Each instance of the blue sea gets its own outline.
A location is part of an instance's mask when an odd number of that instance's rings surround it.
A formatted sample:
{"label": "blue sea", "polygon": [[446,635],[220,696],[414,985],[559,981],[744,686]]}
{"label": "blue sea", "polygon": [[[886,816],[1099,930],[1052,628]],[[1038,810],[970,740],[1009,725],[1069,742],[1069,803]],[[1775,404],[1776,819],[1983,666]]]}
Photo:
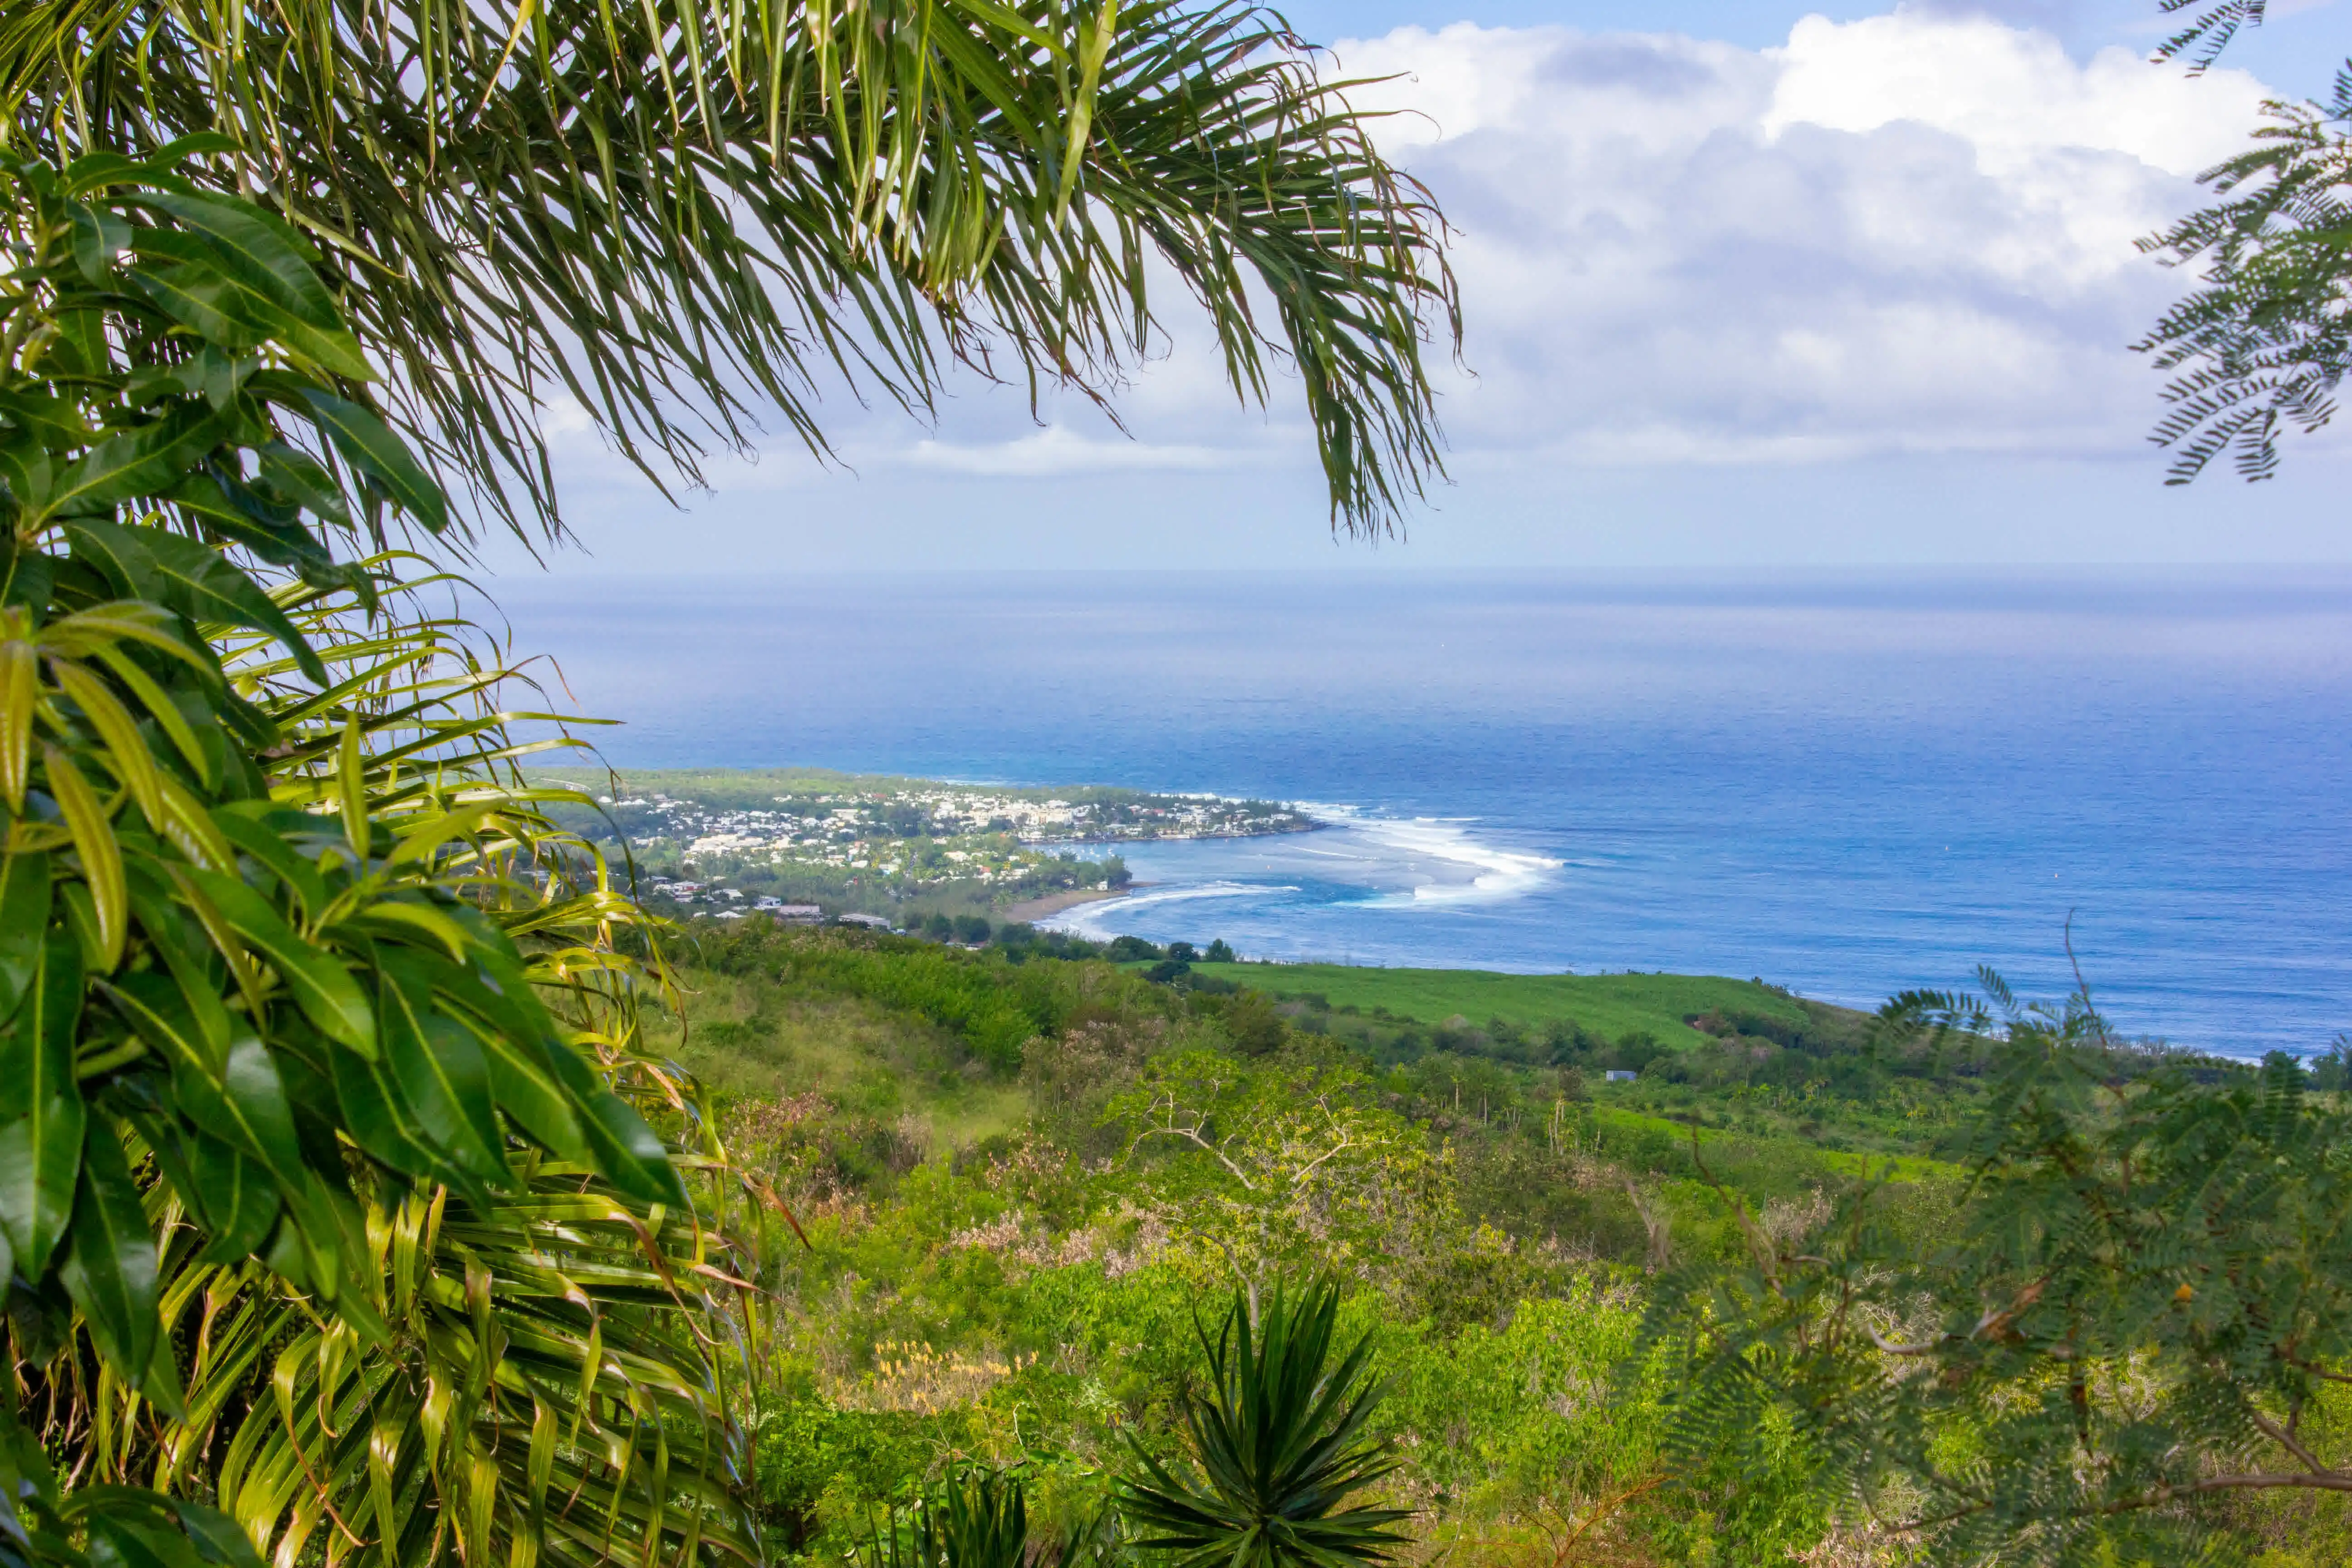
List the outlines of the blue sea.
{"label": "blue sea", "polygon": [[520,648],[554,654],[578,710],[626,721],[601,742],[618,766],[807,764],[1021,784],[1094,783],[1307,802],[1326,829],[1284,838],[1129,847],[1139,893],[1067,916],[1074,930],[1230,942],[1247,956],[1535,972],[1654,970],[1759,976],[1821,999],[1871,1007],[1899,988],[1962,986],[1990,963],[2023,994],[2057,999],[2072,987],[2066,932],[2097,1004],[2127,1034],[2234,1054],[2324,1049],[2352,1019],[2352,574],[2343,570],[1801,576],[1429,574],[1391,568],[1297,574],[971,574],[643,579],[505,577],[493,585]]}

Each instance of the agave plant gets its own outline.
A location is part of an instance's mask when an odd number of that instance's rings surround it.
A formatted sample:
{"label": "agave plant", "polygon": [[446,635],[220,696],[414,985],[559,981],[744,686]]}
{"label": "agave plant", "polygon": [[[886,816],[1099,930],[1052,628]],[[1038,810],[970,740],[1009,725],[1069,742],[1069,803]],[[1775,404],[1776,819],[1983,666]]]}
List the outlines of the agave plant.
{"label": "agave plant", "polygon": [[1024,1483],[1016,1473],[974,1466],[954,1472],[906,1509],[891,1509],[858,1543],[857,1556],[866,1568],[1079,1568],[1126,1560],[1114,1513],[1108,1509],[1079,1521],[1050,1546],[1032,1542]]}
{"label": "agave plant", "polygon": [[554,831],[493,700],[507,674],[393,583],[392,534],[445,529],[448,509],[432,478],[371,405],[372,373],[303,240],[268,212],[189,184],[176,166],[223,148],[208,137],[145,164],[102,153],[58,166],[14,156],[0,170],[0,1261],[14,1277],[6,1331],[29,1401],[0,1417],[0,1477],[26,1511],[0,1521],[0,1556],[248,1563],[260,1544],[288,1564],[322,1544],[328,1561],[671,1559],[755,1548],[733,1492],[743,1461],[703,1328],[709,1289],[731,1278],[695,1219],[682,1171],[645,1112],[691,1129],[689,1088],[635,1054],[634,968],[613,953],[614,929],[638,918],[586,846]]}
{"label": "agave plant", "polygon": [[1214,1339],[1200,1330],[1210,1377],[1206,1400],[1187,1399],[1184,1415],[1196,1470],[1170,1468],[1138,1445],[1134,1451],[1141,1473],[1122,1489],[1120,1507],[1139,1533],[1138,1547],[1169,1551],[1181,1568],[1344,1568],[1387,1560],[1408,1539],[1394,1528],[1411,1516],[1409,1510],[1341,1505],[1397,1468],[1392,1447],[1365,1431],[1381,1390],[1367,1373],[1370,1335],[1333,1361],[1339,1292],[1328,1284],[1295,1299],[1278,1288],[1255,1310],[1238,1294]]}

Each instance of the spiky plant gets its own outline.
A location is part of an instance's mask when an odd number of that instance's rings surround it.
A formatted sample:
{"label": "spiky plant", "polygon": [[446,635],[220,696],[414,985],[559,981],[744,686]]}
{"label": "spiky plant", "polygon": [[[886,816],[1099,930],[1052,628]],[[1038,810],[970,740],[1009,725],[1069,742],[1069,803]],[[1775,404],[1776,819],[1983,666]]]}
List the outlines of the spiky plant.
{"label": "spiky plant", "polygon": [[1076,1521],[1056,1542],[1040,1542],[1032,1538],[1024,1482],[1019,1472],[971,1465],[956,1468],[905,1506],[887,1509],[856,1542],[856,1559],[867,1568],[1097,1568],[1131,1560],[1118,1531],[1116,1514],[1107,1508]]}
{"label": "spiky plant", "polygon": [[390,1562],[751,1556],[740,1436],[725,1415],[704,1292],[730,1277],[695,1222],[682,1168],[646,1117],[693,1131],[688,1089],[636,1053],[634,993],[646,976],[613,953],[614,930],[638,918],[587,846],[557,831],[514,769],[504,669],[468,645],[460,618],[426,615],[375,546],[394,529],[446,526],[440,490],[371,405],[371,371],[299,237],[258,207],[194,188],[175,165],[221,145],[213,138],[151,164],[100,154],[60,166],[13,156],[0,169],[0,1247],[16,1279],[5,1329],[23,1405],[0,1415],[0,1478],[20,1507],[0,1521],[0,1556],[252,1563],[254,1549]]}
{"label": "spiky plant", "polygon": [[1370,1335],[1334,1357],[1339,1292],[1328,1284],[1294,1296],[1278,1287],[1256,1307],[1238,1293],[1214,1338],[1199,1330],[1207,1364],[1207,1396],[1185,1400],[1185,1423],[1193,1465],[1170,1467],[1137,1445],[1139,1473],[1123,1486],[1118,1502],[1142,1549],[1170,1552],[1181,1568],[1347,1568],[1386,1561],[1408,1539],[1394,1527],[1412,1516],[1408,1510],[1345,1504],[1397,1468],[1392,1445],[1370,1436],[1365,1428],[1381,1391],[1369,1373]]}

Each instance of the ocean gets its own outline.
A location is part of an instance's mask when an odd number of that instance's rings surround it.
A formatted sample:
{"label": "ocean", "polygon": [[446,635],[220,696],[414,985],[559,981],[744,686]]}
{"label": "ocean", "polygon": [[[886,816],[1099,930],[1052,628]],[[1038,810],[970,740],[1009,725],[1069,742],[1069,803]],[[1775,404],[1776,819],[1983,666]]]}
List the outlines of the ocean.
{"label": "ocean", "polygon": [[2074,986],[2067,941],[2096,1002],[2124,1033],[2231,1054],[2325,1049],[2352,1018],[2352,574],[2321,571],[1793,575],[1428,574],[1389,569],[1288,574],[976,574],[695,578],[505,577],[493,585],[520,649],[554,655],[577,710],[626,721],[598,740],[616,766],[805,764],[1019,784],[1094,783],[1307,802],[1326,829],[1282,838],[1129,846],[1138,892],[1065,916],[1073,930],[1232,943],[1246,956],[1549,973],[1651,970],[1757,976],[1824,1000],[1871,1007],[1903,987],[1965,987],[1989,963],[2025,996],[2058,1000]]}

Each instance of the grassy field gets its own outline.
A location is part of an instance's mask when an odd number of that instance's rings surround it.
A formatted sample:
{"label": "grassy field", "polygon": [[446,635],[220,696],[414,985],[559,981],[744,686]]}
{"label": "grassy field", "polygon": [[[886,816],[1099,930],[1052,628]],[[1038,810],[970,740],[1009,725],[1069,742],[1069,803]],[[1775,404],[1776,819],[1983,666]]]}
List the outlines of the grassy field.
{"label": "grassy field", "polygon": [[1433,1026],[1458,1016],[1476,1025],[1497,1016],[1527,1027],[1566,1019],[1611,1038],[1646,1029],[1669,1045],[1697,1045],[1707,1038],[1685,1020],[1711,1011],[1768,1017],[1798,1028],[1812,1021],[1805,1004],[1769,985],[1718,977],[1666,974],[1531,975],[1466,970],[1389,969],[1327,964],[1202,963],[1195,971],[1286,1000],[1318,994],[1336,1008],[1352,1006],[1367,1014],[1382,1007],[1394,1016]]}

